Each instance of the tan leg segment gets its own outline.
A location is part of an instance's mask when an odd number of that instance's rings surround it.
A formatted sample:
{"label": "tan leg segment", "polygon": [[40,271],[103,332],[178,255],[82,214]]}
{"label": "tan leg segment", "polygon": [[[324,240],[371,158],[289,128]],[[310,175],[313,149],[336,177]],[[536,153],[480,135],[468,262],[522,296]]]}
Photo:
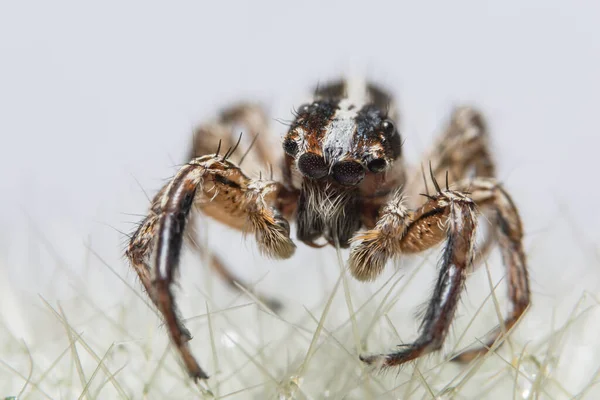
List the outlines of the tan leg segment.
{"label": "tan leg segment", "polygon": [[[281,151],[274,151],[270,142],[270,134],[267,114],[260,105],[253,103],[240,103],[224,109],[216,120],[201,125],[195,130],[191,149],[188,160],[216,152],[220,142],[222,151],[235,147],[241,132],[246,132],[243,140],[246,145],[238,146],[230,156],[231,160],[238,163],[245,154],[244,163],[244,168],[251,176],[256,173],[263,172],[271,166],[278,166],[278,159],[275,155],[280,155]],[[252,142],[252,149],[247,150]]]}
{"label": "tan leg segment", "polygon": [[[483,115],[478,111],[470,107],[459,107],[453,112],[447,128],[434,145],[431,151],[422,157],[425,170],[431,164],[435,178],[440,182],[444,182],[447,171],[450,183],[464,179],[470,176],[483,177],[495,177],[495,165],[490,153],[488,133]],[[409,184],[409,191],[412,196],[428,192],[425,182],[422,168],[417,168],[410,177]]]}
{"label": "tan leg segment", "polygon": [[410,212],[403,204],[402,190],[397,190],[393,195],[391,200],[384,206],[375,227],[369,230],[357,233],[351,241],[359,244],[352,248],[349,260],[349,268],[353,276],[360,281],[372,281],[380,275],[389,259],[400,254],[403,239],[412,220]]}

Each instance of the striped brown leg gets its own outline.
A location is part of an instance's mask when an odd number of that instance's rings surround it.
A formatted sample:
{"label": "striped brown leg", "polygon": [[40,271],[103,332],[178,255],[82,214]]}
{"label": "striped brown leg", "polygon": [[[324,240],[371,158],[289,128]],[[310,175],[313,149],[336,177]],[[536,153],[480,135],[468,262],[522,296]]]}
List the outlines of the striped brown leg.
{"label": "striped brown leg", "polygon": [[193,378],[207,379],[208,375],[200,367],[191,353],[187,342],[193,338],[189,331],[182,322],[181,314],[178,309],[169,286],[166,280],[159,281],[153,280],[152,259],[159,227],[159,222],[163,212],[160,202],[165,195],[166,187],[154,197],[149,215],[142,222],[134,234],[126,251],[126,255],[139,277],[149,297],[164,317],[173,342],[177,347],[189,373]]}
{"label": "striped brown leg", "polygon": [[479,178],[472,181],[466,181],[456,185],[470,192],[470,196],[482,210],[488,210],[502,256],[506,271],[510,305],[509,312],[502,325],[494,329],[484,341],[484,346],[468,350],[454,357],[454,361],[468,362],[480,354],[486,352],[501,334],[511,329],[530,305],[530,290],[526,259],[522,241],[523,235],[523,230],[518,211],[510,196],[494,179]]}
{"label": "striped brown leg", "polygon": [[177,348],[190,376],[194,379],[205,379],[209,376],[203,371],[192,354],[188,345],[191,335],[181,322],[172,289],[179,265],[180,255],[191,209],[194,204],[208,216],[237,229],[246,229],[254,235],[261,252],[274,258],[288,258],[294,253],[295,246],[289,237],[289,225],[275,207],[280,185],[272,181],[254,180],[249,178],[234,164],[226,160],[227,154],[223,156],[206,156],[195,159],[181,168],[174,178],[155,196],[149,214],[132,237],[126,254],[152,299],[163,316],[173,343]]}
{"label": "striped brown leg", "polygon": [[[478,111],[470,107],[460,107],[455,110],[446,129],[424,160],[431,163],[434,176],[439,180],[445,179],[444,175],[448,173],[450,182],[458,182],[456,186],[452,185],[456,190],[468,192],[486,218],[491,223],[482,243],[478,244],[472,268],[477,268],[487,256],[495,243],[499,244],[509,279],[509,293],[511,308],[504,324],[504,329],[510,329],[523,313],[530,303],[530,297],[525,255],[523,250],[521,221],[517,210],[510,197],[495,181],[495,165],[491,155],[488,130],[483,115]],[[424,186],[421,170],[413,176],[409,186],[411,193],[426,193],[428,189]],[[486,347],[469,351],[455,357],[455,361],[467,361],[486,350]],[[485,342],[488,348],[501,334],[501,326],[492,332]],[[472,181],[465,180],[472,177]]]}
{"label": "striped brown leg", "polygon": [[474,261],[474,242],[477,217],[475,211],[475,206],[489,212],[507,271],[511,308],[502,326],[495,329],[485,341],[485,346],[467,351],[454,357],[454,361],[469,361],[489,348],[504,331],[514,326],[530,304],[530,293],[526,261],[522,243],[522,227],[518,212],[509,195],[492,178],[480,178],[457,183],[457,191],[444,191],[430,197],[429,201],[412,215],[402,205],[399,193],[385,207],[376,228],[360,234],[354,240],[360,243],[351,251],[350,268],[354,276],[361,280],[375,279],[389,258],[404,253],[415,253],[425,250],[447,239],[441,264],[438,282],[421,327],[421,334],[413,344],[402,346],[399,351],[388,354],[361,357],[363,361],[389,367],[400,364],[440,348],[452,320],[457,302],[467,273]]}
{"label": "striped brown leg", "polygon": [[[360,360],[383,367],[396,366],[438,349],[442,346],[453,318],[458,301],[463,288],[467,272],[473,261],[477,219],[474,202],[467,196],[459,192],[446,190],[435,193],[428,202],[408,218],[404,210],[396,214],[396,224],[400,229],[387,231],[388,226],[379,225],[373,230],[356,238],[362,241],[352,251],[350,264],[354,275],[359,279],[375,277],[373,273],[360,273],[369,268],[368,261],[381,257],[382,248],[380,240],[387,239],[389,248],[393,236],[388,233],[395,232],[396,241],[392,247],[403,253],[415,253],[424,251],[445,240],[445,246],[441,263],[439,277],[422,324],[419,338],[411,344],[400,346],[399,350],[386,354],[362,356]],[[386,218],[398,211],[389,206],[382,218]]]}

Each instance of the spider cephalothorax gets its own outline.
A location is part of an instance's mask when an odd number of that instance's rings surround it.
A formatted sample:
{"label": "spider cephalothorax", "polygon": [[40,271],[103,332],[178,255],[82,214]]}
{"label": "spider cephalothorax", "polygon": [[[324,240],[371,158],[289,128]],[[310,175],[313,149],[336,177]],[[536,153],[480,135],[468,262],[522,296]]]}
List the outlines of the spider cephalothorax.
{"label": "spider cephalothorax", "polygon": [[[514,326],[529,305],[529,283],[522,241],[523,231],[517,210],[510,196],[494,179],[495,170],[488,143],[488,134],[481,113],[469,107],[456,108],[444,133],[424,158],[429,167],[430,188],[422,168],[407,169],[401,157],[401,141],[391,97],[375,85],[361,82],[338,81],[315,89],[313,101],[298,108],[294,119],[283,139],[283,157],[274,157],[278,149],[271,148],[266,140],[267,118],[258,105],[241,104],[224,111],[217,120],[199,127],[193,140],[192,158],[154,198],[148,214],[131,238],[126,254],[151,298],[165,318],[173,343],[177,346],[191,378],[208,378],[188,349],[190,334],[181,321],[171,289],[194,209],[233,228],[253,234],[262,253],[273,258],[287,258],[293,255],[296,246],[290,237],[290,221],[295,222],[298,240],[312,246],[352,247],[348,264],[352,276],[362,281],[375,280],[390,259],[406,254],[415,254],[444,243],[438,280],[416,341],[387,354],[360,356],[363,361],[385,367],[396,366],[441,348],[451,323],[468,272],[475,268],[494,243],[498,243],[506,267],[511,307],[502,327],[494,330],[481,347],[458,354],[453,360],[467,361],[486,351],[503,332]],[[282,165],[282,181],[251,179],[239,166],[246,158],[251,166]],[[475,242],[479,210],[485,211],[492,227],[476,255]],[[234,287],[241,284],[216,255],[210,255],[211,266]],[[240,151],[235,128],[245,126],[255,145],[252,153]],[[258,296],[274,310],[281,305],[275,300]],[[207,251],[195,241],[190,240],[200,251]],[[413,195],[411,205],[405,198],[406,193]],[[326,244],[315,244],[323,237]],[[230,149],[221,155],[221,147]]]}

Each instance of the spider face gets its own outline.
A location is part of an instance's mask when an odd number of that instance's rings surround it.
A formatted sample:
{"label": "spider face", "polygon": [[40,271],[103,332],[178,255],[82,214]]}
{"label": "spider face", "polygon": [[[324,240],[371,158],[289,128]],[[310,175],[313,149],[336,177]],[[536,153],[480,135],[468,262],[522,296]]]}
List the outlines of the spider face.
{"label": "spider face", "polygon": [[296,118],[284,139],[283,148],[288,156],[293,157],[297,170],[306,178],[316,180],[326,179],[333,183],[352,188],[362,182],[367,173],[379,174],[386,170],[400,156],[401,148],[400,137],[392,120],[386,117],[385,113],[375,104],[347,98],[319,99],[312,103],[301,106],[298,110]]}
{"label": "spider face", "polygon": [[401,140],[395,124],[385,111],[390,100],[381,98],[374,86],[332,85],[325,91],[317,89],[314,102],[299,107],[296,117],[284,139],[283,146],[291,171],[297,171],[294,185],[300,192],[297,211],[297,232],[299,239],[312,246],[317,238],[323,237],[330,243],[346,248],[352,235],[361,227],[360,211],[364,205],[362,192],[369,192],[376,182],[379,187],[385,179],[386,172],[401,155]]}

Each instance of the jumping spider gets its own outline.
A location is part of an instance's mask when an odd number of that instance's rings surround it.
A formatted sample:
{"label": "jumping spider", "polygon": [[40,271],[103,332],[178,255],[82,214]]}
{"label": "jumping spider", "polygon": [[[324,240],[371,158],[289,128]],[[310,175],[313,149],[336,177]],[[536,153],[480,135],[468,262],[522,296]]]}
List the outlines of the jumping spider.
{"label": "jumping spider", "polygon": [[[149,213],[132,236],[126,254],[150,297],[164,317],[171,337],[193,379],[209,378],[187,347],[191,336],[181,321],[172,291],[184,238],[188,233],[192,208],[228,226],[254,234],[259,250],[268,257],[286,259],[294,255],[295,245],[290,238],[290,221],[295,222],[297,239],[310,246],[321,247],[327,244],[344,248],[351,247],[348,270],[360,281],[373,281],[381,272],[389,259],[405,254],[414,254],[444,243],[439,276],[416,341],[387,354],[361,356],[361,361],[385,367],[396,366],[441,348],[450,326],[468,272],[477,266],[493,244],[498,243],[506,267],[511,308],[503,325],[492,332],[483,346],[458,354],[453,360],[467,361],[486,351],[502,332],[511,328],[530,304],[529,282],[522,242],[523,231],[518,211],[510,197],[495,179],[495,169],[490,152],[486,127],[482,115],[472,108],[464,107],[455,110],[445,131],[428,154],[424,157],[435,192],[429,192],[422,166],[409,174],[402,158],[402,141],[396,125],[397,118],[390,95],[372,83],[341,80],[314,90],[314,101],[299,107],[283,141],[283,158],[279,161],[267,142],[268,120],[261,107],[251,104],[241,104],[225,110],[216,121],[200,127],[195,134],[191,159],[154,197]],[[255,140],[255,164],[281,166],[282,182],[269,179],[251,179],[239,167],[246,154],[238,148],[236,129],[243,125]],[[474,250],[479,209],[485,212],[492,225],[476,255]],[[212,266],[231,283],[237,280],[217,257],[212,256]],[[229,150],[219,155],[221,148]]]}

